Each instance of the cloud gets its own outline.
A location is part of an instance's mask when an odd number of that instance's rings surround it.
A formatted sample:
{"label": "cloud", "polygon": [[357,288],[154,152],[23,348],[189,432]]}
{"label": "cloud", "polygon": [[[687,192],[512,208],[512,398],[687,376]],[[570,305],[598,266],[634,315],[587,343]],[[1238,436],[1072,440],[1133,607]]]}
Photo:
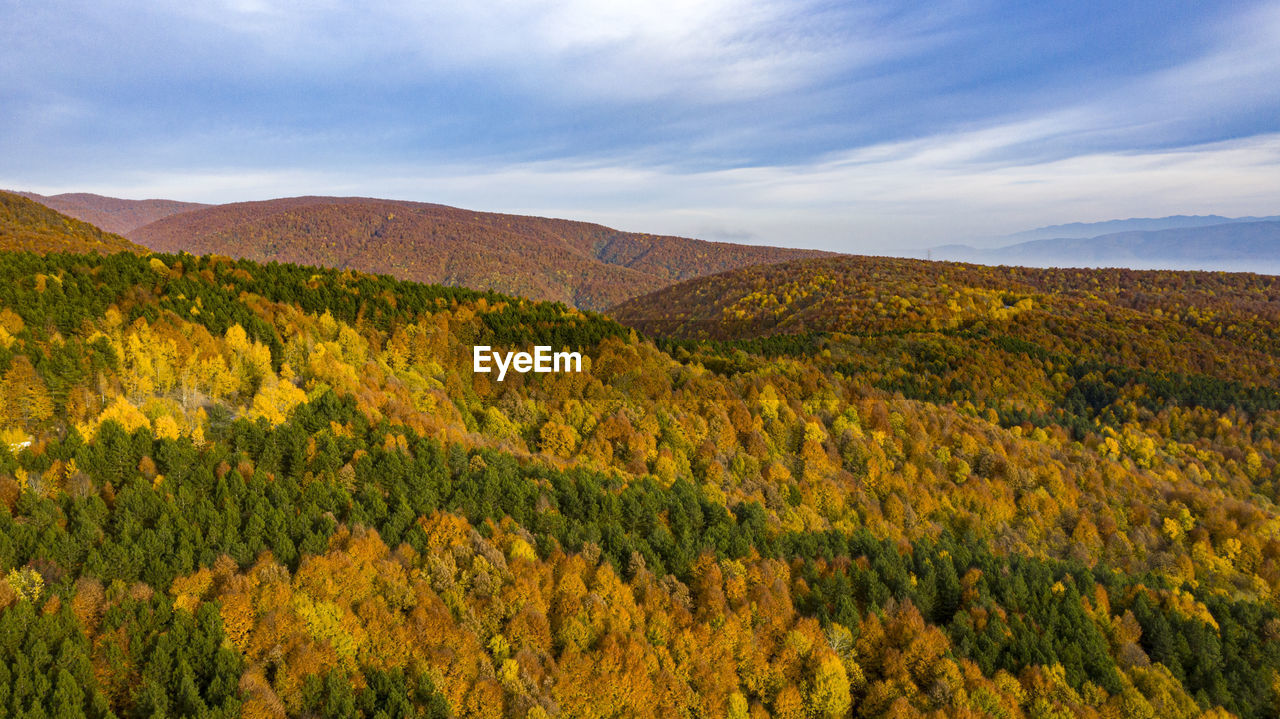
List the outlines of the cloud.
{"label": "cloud", "polygon": [[[1048,118],[1064,126],[1064,133],[1004,149],[1039,156],[1244,136],[1266,122],[1257,98],[1276,98],[1277,29],[1275,3],[1222,20],[1208,11],[1188,22],[1174,11],[1154,17],[1114,8],[1084,16],[1054,4],[1033,8],[988,2],[833,3],[816,0],[658,0],[602,3],[585,0],[496,0],[462,3],[229,0],[167,5],[136,0],[107,4],[54,0],[17,5],[0,47],[0,94],[13,101],[0,119],[32,140],[23,148],[0,142],[19,161],[36,143],[109,160],[110,148],[145,161],[148,145],[185,142],[190,162],[212,153],[220,129],[230,149],[288,164],[301,140],[316,138],[304,153],[319,167],[341,161],[337,146],[384,161],[396,153],[434,162],[509,156],[517,160],[647,154],[651,162],[704,168],[798,161],[853,147]],[[1161,47],[1202,35],[1209,52],[1175,54]],[[85,108],[78,123],[43,124],[60,106]],[[1135,34],[1124,43],[1090,36],[1098,22]],[[1218,97],[1246,109],[1252,96],[1255,111],[1239,118],[1213,104]],[[1080,121],[1072,128],[1051,115],[1072,112]]]}
{"label": "cloud", "polygon": [[780,2],[776,0],[658,0],[602,3],[589,0],[500,0],[495,2],[441,3],[387,0],[362,4],[281,2],[272,0],[225,0],[187,5],[173,9],[189,22],[217,29],[252,45],[255,55],[244,59],[255,72],[270,72],[276,60],[285,68],[376,68],[378,75],[366,79],[375,84],[451,72],[496,75],[528,92],[565,99],[588,97],[595,101],[641,102],[677,97],[686,102],[729,101],[803,88],[858,61],[883,56],[889,47],[878,39],[871,12],[833,9],[814,2]]}
{"label": "cloud", "polygon": [[20,188],[221,201],[310,193],[390,196],[493,210],[593,219],[627,229],[859,251],[882,251],[1060,222],[1175,213],[1275,214],[1280,162],[1280,3],[1264,3],[1233,10],[1179,6],[1157,16],[1120,4],[1093,11],[1071,4],[782,2],[778,0],[653,0],[647,3],[530,0],[460,3],[225,0],[164,6],[138,1],[104,5],[53,0],[19,4],[0,42],[0,183]]}
{"label": "cloud", "polygon": [[1068,125],[1072,129],[1071,144],[1093,148],[1156,147],[1252,134],[1263,121],[1269,130],[1278,130],[1274,119],[1280,115],[1280,3],[1246,9],[1214,28],[1210,45],[1204,52],[1163,69],[1133,77],[1088,102],[1070,110],[1077,115]]}

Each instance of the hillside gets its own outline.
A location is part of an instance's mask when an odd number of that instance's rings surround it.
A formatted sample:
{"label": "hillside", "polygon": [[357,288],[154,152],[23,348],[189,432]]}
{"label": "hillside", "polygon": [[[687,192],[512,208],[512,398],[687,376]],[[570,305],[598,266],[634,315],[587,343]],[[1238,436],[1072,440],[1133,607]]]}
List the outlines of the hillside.
{"label": "hillside", "polygon": [[756,366],[768,358],[794,357],[913,400],[973,407],[1006,425],[1061,427],[1079,439],[1100,431],[1123,432],[1140,412],[1155,415],[1178,408],[1280,410],[1280,284],[1263,275],[1112,270],[1054,270],[982,266],[870,257],[839,257],[750,268],[689,281],[619,305],[610,312],[621,322],[662,339],[684,357],[727,372]]}
{"label": "hillside", "polygon": [[106,232],[94,226],[59,213],[30,199],[0,190],[0,250],[28,250],[41,253],[52,252],[89,252],[110,253],[122,251],[145,252],[143,248],[118,235]]}
{"label": "hillside", "polygon": [[1027,268],[849,255],[749,267],[679,283],[620,304],[609,312],[619,320],[656,335],[689,338],[749,339],[809,331],[870,335],[952,329],[999,317],[1040,317],[1050,309],[1024,315],[1023,308],[1014,305],[1029,298],[1036,308],[1049,308],[1063,315],[1077,315],[1086,309],[1114,312],[1118,306],[1175,321],[1163,313],[1225,312],[1247,323],[1252,312],[1269,312],[1279,290],[1273,277],[1248,273],[1168,272],[1119,269]]}
{"label": "hillside", "polygon": [[[0,254],[0,433],[14,452],[0,451],[0,653],[10,714],[62,705],[64,715],[351,716],[552,716],[1272,716],[1280,658],[1280,408],[1275,395],[1278,290],[1268,278],[1174,273],[1044,272],[860,258],[810,260],[701,278],[635,303],[678,313],[669,331],[716,334],[721,341],[645,340],[605,317],[554,304],[350,272],[211,257]],[[582,374],[474,375],[471,346],[576,348],[584,354]]]}
{"label": "hillside", "polygon": [[617,231],[600,225],[562,220],[476,212],[438,205],[359,198],[305,197],[217,206],[176,215],[135,230],[129,236],[144,245],[163,252],[212,253],[261,261],[292,262],[383,273],[406,279],[505,292],[538,299],[559,301],[586,309],[601,309],[624,299],[691,277],[747,265],[824,254],[810,251],[720,243]]}
{"label": "hillside", "polygon": [[1034,240],[991,249],[980,249],[959,245],[934,248],[931,256],[936,259],[1014,265],[1077,267],[1126,267],[1136,269],[1193,269],[1280,274],[1280,221],[1231,222],[1212,225],[1155,230],[1134,230],[1104,234],[1087,238],[1066,237]]}
{"label": "hillside", "polygon": [[137,228],[171,215],[205,207],[207,204],[160,199],[132,200],[109,197],[88,193],[68,193],[46,196],[30,192],[16,192],[21,195],[69,216],[91,224],[109,232],[125,235]]}

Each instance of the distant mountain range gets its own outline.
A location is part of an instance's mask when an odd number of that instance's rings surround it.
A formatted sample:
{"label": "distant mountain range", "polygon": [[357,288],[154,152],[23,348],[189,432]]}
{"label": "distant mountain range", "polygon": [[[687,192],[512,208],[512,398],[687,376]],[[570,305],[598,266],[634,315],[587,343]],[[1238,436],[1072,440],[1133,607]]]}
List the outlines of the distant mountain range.
{"label": "distant mountain range", "polygon": [[[1128,220],[1094,224],[1105,226],[1125,226],[1168,221],[1188,221],[1190,226],[1159,229],[1134,229],[1085,237],[1062,236],[1025,241],[998,248],[980,248],[964,245],[950,245],[933,248],[928,254],[932,259],[971,262],[983,264],[1049,267],[1124,267],[1140,269],[1212,270],[1280,274],[1280,218],[1211,218],[1222,221],[1206,225],[1194,224],[1211,219],[1204,217],[1182,217],[1159,220]],[[1058,226],[1072,232],[1095,225]],[[1043,228],[1024,235],[1050,232],[1056,228]]]}
{"label": "distant mountain range", "polygon": [[68,193],[51,196],[45,196],[30,192],[15,192],[43,205],[112,233],[126,234],[137,228],[168,216],[210,206],[205,204],[162,199],[130,200],[85,193]]}
{"label": "distant mountain range", "polygon": [[1047,226],[1011,234],[1001,238],[1000,246],[1041,239],[1082,238],[1092,238],[1108,234],[1138,231],[1156,231],[1174,229],[1197,228],[1228,224],[1270,221],[1280,221],[1280,216],[1230,218],[1218,215],[1177,215],[1158,218],[1130,218],[1088,223],[1079,222]]}

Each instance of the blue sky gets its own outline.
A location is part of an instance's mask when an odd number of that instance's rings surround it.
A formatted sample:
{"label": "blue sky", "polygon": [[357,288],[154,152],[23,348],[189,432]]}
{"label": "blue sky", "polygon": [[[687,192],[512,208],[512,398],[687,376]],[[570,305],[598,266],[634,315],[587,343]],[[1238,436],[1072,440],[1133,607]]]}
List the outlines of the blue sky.
{"label": "blue sky", "polygon": [[811,2],[651,0],[641,3],[556,0],[452,3],[219,0],[191,3],[0,0],[0,186],[50,193],[68,191],[223,202],[303,194],[365,195],[440,202],[478,209],[590,219],[625,229],[850,251],[885,252],[1056,223],[1171,214],[1280,215],[1280,2]]}

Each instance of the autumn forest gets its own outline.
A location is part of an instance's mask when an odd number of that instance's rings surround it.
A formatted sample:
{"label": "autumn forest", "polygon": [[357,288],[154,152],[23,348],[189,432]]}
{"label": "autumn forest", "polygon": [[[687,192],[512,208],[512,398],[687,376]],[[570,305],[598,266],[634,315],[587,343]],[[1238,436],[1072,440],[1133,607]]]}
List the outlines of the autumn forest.
{"label": "autumn forest", "polygon": [[[751,717],[1259,718],[1280,715],[1280,281],[1257,274],[1028,269],[810,253],[617,234],[597,226],[474,214],[437,206],[299,201],[255,225],[256,207],[194,208],[121,237],[18,196],[0,192],[0,715],[12,717],[491,717]],[[521,351],[542,344],[582,352],[582,373],[483,375],[471,371],[473,345]],[[439,257],[388,256],[398,234],[431,223],[450,250]],[[461,275],[458,257],[481,251],[489,232],[537,261],[487,254]],[[360,226],[364,241],[313,246],[289,238],[318,225],[331,235]],[[199,246],[182,245],[183,232],[217,219]]]}

